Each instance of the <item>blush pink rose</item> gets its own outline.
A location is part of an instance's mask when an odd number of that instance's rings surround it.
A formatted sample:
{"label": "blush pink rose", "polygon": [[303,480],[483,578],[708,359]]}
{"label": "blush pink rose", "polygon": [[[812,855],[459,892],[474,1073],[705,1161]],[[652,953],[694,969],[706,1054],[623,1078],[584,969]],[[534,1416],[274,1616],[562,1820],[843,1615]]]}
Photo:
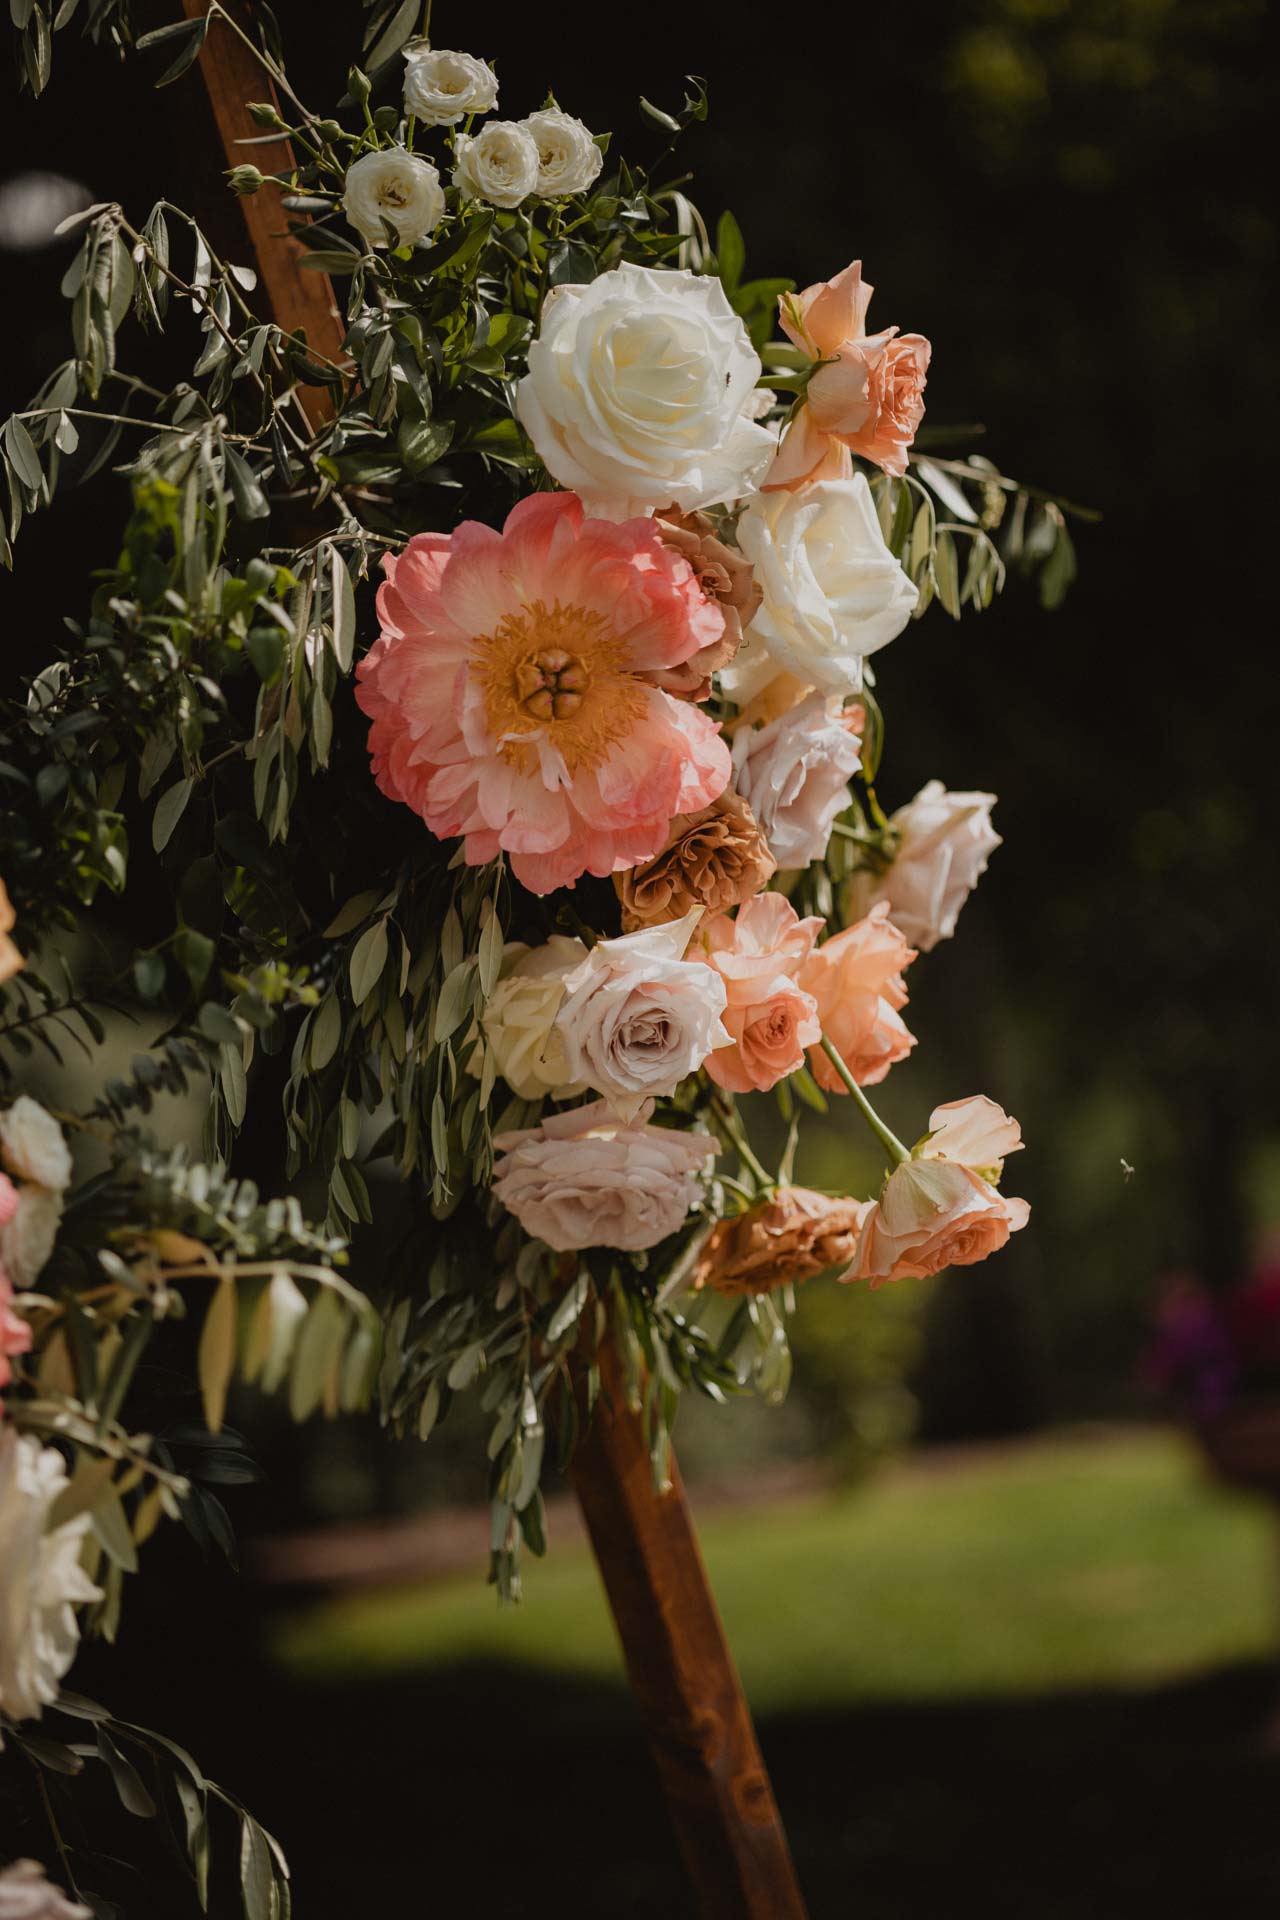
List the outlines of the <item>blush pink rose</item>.
{"label": "blush pink rose", "polygon": [[703,591],[688,560],[664,542],[651,519],[614,522],[587,518],[575,494],[538,494],[516,505],[501,531],[468,520],[450,534],[417,534],[399,556],[387,555],[378,603],[382,634],[358,669],[357,699],[372,722],[369,737],[375,780],[385,794],[414,808],[441,839],[462,836],[467,863],[481,865],[507,850],[517,880],[537,894],[572,884],[585,872],[604,877],[650,859],[664,847],[671,820],[711,804],[728,782],[731,761],[716,724],[704,711],[652,685],[652,677],[699,656],[723,634],[725,613]]}
{"label": "blush pink rose", "polygon": [[[902,972],[917,955],[889,920],[887,908],[881,903],[864,919],[831,939],[811,954],[801,967],[798,983],[816,1000],[823,1034],[831,1040],[858,1086],[877,1085],[916,1043],[899,1012],[909,999]],[[821,1087],[834,1094],[848,1091],[833,1064],[819,1044],[810,1050],[810,1069]]]}
{"label": "blush pink rose", "polygon": [[878,1202],[866,1203],[853,1262],[844,1280],[867,1279],[873,1287],[899,1279],[928,1277],[950,1266],[978,1264],[1005,1245],[1011,1234],[1026,1225],[1030,1210],[1025,1200],[1005,1197],[973,1171],[943,1161],[914,1159],[894,1169]]}
{"label": "blush pink rose", "polygon": [[[11,1357],[28,1352],[32,1343],[32,1330],[28,1323],[12,1310],[13,1288],[4,1268],[0,1265],[0,1389],[6,1387],[12,1379]],[[6,1224],[16,1214],[18,1198],[16,1190],[5,1174],[0,1173],[0,1225]]]}
{"label": "blush pink rose", "polygon": [[494,1143],[501,1156],[494,1169],[493,1192],[531,1236],[560,1252],[600,1246],[637,1250],[649,1249],[679,1229],[702,1194],[702,1178],[718,1144],[705,1132],[658,1128],[644,1123],[651,1106],[632,1124],[624,1124],[603,1100],[544,1118],[539,1128],[498,1135]]}
{"label": "blush pink rose", "polygon": [[726,994],[726,1008],[720,1017],[734,1044],[712,1051],[703,1062],[709,1078],[733,1093],[767,1090],[804,1064],[805,1050],[821,1041],[816,1002],[796,981],[797,970],[810,953],[823,922],[815,916],[801,920],[783,895],[763,892],[742,905],[735,920],[724,914],[711,921],[702,934],[706,961],[722,978]]}
{"label": "blush pink rose", "polygon": [[858,260],[832,279],[780,300],[781,326],[796,347],[825,362],[812,375],[803,404],[784,436],[764,484],[765,488],[793,490],[817,480],[845,476],[851,471],[851,455],[856,453],[895,477],[906,473],[908,454],[925,411],[922,397],[931,355],[931,343],[921,335],[901,335],[895,325],[869,336],[864,324],[873,289],[863,278]]}

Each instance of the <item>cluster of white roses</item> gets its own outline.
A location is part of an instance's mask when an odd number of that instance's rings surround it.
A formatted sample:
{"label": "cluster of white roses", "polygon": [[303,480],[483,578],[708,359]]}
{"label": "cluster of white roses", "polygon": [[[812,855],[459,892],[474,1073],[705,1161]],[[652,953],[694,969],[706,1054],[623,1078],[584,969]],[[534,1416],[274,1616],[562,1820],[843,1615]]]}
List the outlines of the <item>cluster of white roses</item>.
{"label": "cluster of white roses", "polygon": [[[519,121],[490,120],[478,134],[455,133],[453,183],[463,196],[509,210],[530,197],[558,199],[585,192],[599,176],[604,156],[585,123],[555,107],[548,107]],[[365,153],[348,168],[343,205],[348,218],[371,246],[385,246],[388,222],[402,247],[415,245],[429,236],[444,215],[445,199],[439,171],[431,161],[398,145]],[[404,108],[409,116],[429,127],[452,127],[493,110],[498,98],[497,78],[487,63],[461,51],[433,49],[419,43],[405,50]]]}

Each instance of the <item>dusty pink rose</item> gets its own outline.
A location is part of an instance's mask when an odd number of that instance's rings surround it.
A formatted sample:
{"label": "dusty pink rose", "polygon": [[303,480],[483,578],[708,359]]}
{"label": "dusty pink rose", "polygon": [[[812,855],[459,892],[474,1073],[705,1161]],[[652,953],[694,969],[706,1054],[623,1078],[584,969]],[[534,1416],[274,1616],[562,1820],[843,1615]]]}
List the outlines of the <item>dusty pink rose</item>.
{"label": "dusty pink rose", "polygon": [[576,495],[534,495],[515,506],[501,531],[468,520],[451,534],[417,534],[399,557],[387,555],[378,603],[382,633],[359,669],[357,698],[372,722],[369,740],[375,778],[384,793],[413,807],[441,839],[462,835],[469,864],[488,862],[505,848],[518,881],[538,894],[574,883],[585,871],[602,877],[653,857],[665,843],[670,820],[708,805],[728,783],[729,753],[709,715],[651,684],[649,676],[690,660],[723,633],[724,613],[701,589],[690,563],[664,543],[650,520],[588,520]]}
{"label": "dusty pink rose", "polygon": [[[818,947],[801,967],[798,983],[816,999],[823,1034],[830,1039],[859,1087],[882,1082],[893,1065],[905,1057],[916,1042],[900,1016],[908,995],[902,973],[917,955],[889,920],[887,908],[881,903],[864,919]],[[833,1064],[819,1044],[810,1050],[810,1067],[820,1086],[834,1094],[848,1091]]]}
{"label": "dusty pink rose", "polygon": [[843,477],[851,471],[851,454],[858,454],[896,477],[906,473],[908,453],[924,413],[923,391],[932,350],[923,335],[901,335],[895,325],[869,336],[864,324],[873,288],[862,280],[860,261],[856,261],[832,279],[780,300],[780,323],[795,346],[825,362],[811,377],[804,403],[783,437],[777,457],[763,484],[768,489],[794,489],[818,479]]}
{"label": "dusty pink rose", "polygon": [[702,1176],[718,1146],[709,1134],[643,1125],[647,1108],[635,1124],[623,1124],[603,1100],[546,1118],[538,1128],[500,1135],[493,1142],[502,1156],[494,1168],[494,1194],[518,1219],[528,1233],[559,1252],[601,1245],[640,1251],[654,1246],[678,1229],[700,1197]]}
{"label": "dusty pink rose", "polygon": [[849,777],[861,766],[859,730],[865,713],[861,705],[842,714],[838,702],[816,691],[762,727],[738,726],[733,737],[734,784],[752,811],[780,870],[800,869],[824,857],[835,819],[850,804]]}
{"label": "dusty pink rose", "polygon": [[823,924],[819,918],[800,919],[783,895],[763,892],[741,906],[735,920],[723,914],[708,924],[701,940],[707,963],[719,973],[726,991],[726,1008],[720,1017],[734,1044],[712,1051],[703,1063],[710,1079],[735,1094],[769,1089],[804,1063],[805,1049],[821,1042],[816,1000],[796,983],[796,974],[811,950]]}

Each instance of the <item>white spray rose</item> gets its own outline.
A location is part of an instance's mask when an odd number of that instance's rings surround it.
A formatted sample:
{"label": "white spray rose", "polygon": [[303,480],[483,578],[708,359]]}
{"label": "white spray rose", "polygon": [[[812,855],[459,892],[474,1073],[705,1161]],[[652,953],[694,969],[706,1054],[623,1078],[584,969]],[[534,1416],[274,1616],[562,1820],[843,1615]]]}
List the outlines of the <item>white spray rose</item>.
{"label": "white spray rose", "polygon": [[406,63],[403,95],[405,112],[428,126],[453,125],[470,115],[486,113],[496,107],[498,95],[497,76],[485,62],[462,51],[428,48],[418,43],[403,50]]}
{"label": "white spray rose", "polygon": [[18,1190],[17,1204],[12,1216],[0,1228],[0,1264],[19,1290],[32,1288],[52,1254],[62,1213],[62,1195],[58,1192],[28,1182]]}
{"label": "white spray rose", "polygon": [[892,919],[912,945],[925,952],[954,934],[960,910],[1002,839],[993,829],[990,816],[997,796],[981,792],[948,792],[937,779],[928,783],[913,800],[890,817],[900,836],[894,861],[885,873],[859,872],[847,882],[846,910],[853,918],[861,918],[876,901],[888,901]]}
{"label": "white spray rose", "polygon": [[539,169],[538,145],[522,123],[494,120],[477,135],[456,137],[454,183],[464,195],[503,208],[515,208],[537,189]]}
{"label": "white spray rose", "polygon": [[536,192],[543,198],[560,198],[583,192],[594,183],[602,168],[603,156],[590,131],[582,121],[557,109],[546,109],[529,116],[522,123],[538,148],[539,164]]}
{"label": "white spray rose", "polygon": [[0,1920],[93,1920],[91,1910],[82,1904],[68,1900],[59,1888],[49,1882],[41,1865],[33,1860],[19,1860],[0,1871]]}
{"label": "white spray rose", "polygon": [[80,1641],[74,1605],[103,1597],[79,1566],[80,1547],[91,1522],[86,1512],[49,1532],[49,1511],[68,1483],[66,1465],[58,1451],[8,1427],[0,1431],[0,1567],[4,1571],[0,1596],[0,1706],[16,1721],[40,1716],[44,1706],[54,1701]]}
{"label": "white spray rose", "polygon": [[860,738],[839,711],[839,701],[815,691],[790,710],[761,728],[738,727],[733,739],[734,785],[758,822],[780,870],[804,868],[825,855],[834,820],[850,803],[849,778],[860,766]]}
{"label": "white spray rose", "polygon": [[718,278],[624,264],[586,284],[555,287],[544,302],[539,335],[529,349],[528,373],[518,387],[517,410],[536,450],[555,480],[581,494],[589,513],[617,520],[673,505],[685,512],[736,499],[758,482],[772,458],[776,437],[748,416],[761,363]]}
{"label": "white spray rose", "polygon": [[861,690],[863,659],[894,639],[908,623],[919,594],[885,543],[868,481],[861,473],[850,479],[816,482],[796,492],[777,491],[754,495],[738,522],[738,543],[752,564],[764,598],[732,665],[721,676],[726,692],[742,706],[782,670],[830,694],[848,695]]}
{"label": "white spray rose", "polygon": [[532,950],[521,943],[511,943],[506,952],[503,973],[485,1005],[480,1023],[492,1050],[498,1072],[517,1095],[528,1100],[544,1098],[569,1099],[584,1091],[585,1082],[574,1082],[567,1070],[563,1040],[554,1023],[565,993],[565,978],[587,958],[587,949],[579,939],[557,935]]}
{"label": "white spray rose", "polygon": [[[494,1172],[494,1194],[530,1234],[558,1252],[602,1245],[638,1251],[652,1247],[679,1229],[701,1194],[701,1179],[717,1146],[707,1133],[622,1123],[603,1100],[545,1118],[539,1128],[498,1135],[493,1143],[501,1155]],[[637,1117],[645,1121],[650,1110],[647,1103]]]}
{"label": "white spray rose", "polygon": [[347,171],[343,205],[347,218],[373,248],[387,245],[384,222],[390,222],[402,247],[417,244],[436,228],[446,208],[438,170],[428,161],[399,147],[368,153],[357,159]]}
{"label": "white spray rose", "polygon": [[72,1177],[71,1157],[58,1123],[36,1100],[21,1094],[0,1117],[0,1160],[10,1173],[56,1192],[64,1191]]}
{"label": "white spray rose", "polygon": [[683,919],[596,944],[584,962],[565,979],[565,996],[555,1025],[562,1037],[568,1074],[598,1091],[624,1120],[632,1120],[647,1098],[669,1095],[716,1047],[731,1044],[720,1017],[727,1003],[723,980],[713,968],[682,958],[703,913],[695,906]]}

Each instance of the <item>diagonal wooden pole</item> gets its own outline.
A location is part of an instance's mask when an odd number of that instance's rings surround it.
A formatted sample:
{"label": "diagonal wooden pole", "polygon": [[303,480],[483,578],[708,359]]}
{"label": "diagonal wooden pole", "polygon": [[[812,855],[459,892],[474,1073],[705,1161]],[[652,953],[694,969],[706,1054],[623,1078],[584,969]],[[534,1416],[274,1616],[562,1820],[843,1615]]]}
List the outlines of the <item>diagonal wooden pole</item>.
{"label": "diagonal wooden pole", "polygon": [[[617,1352],[606,1342],[599,1355],[602,1389],[593,1418],[580,1436],[570,1470],[622,1645],[626,1667],[703,1920],[807,1920],[785,1834],[740,1681],[723,1629],[674,1460],[669,1491],[656,1491],[641,1416],[630,1408]],[[343,327],[327,276],[300,270],[276,190],[241,199],[264,298],[275,321],[288,332],[303,326],[310,344],[329,359],[342,359]],[[244,102],[272,96],[270,84],[250,49],[215,17],[199,61],[228,166],[259,150],[236,144],[258,133]],[[316,423],[329,411],[327,393],[311,389],[307,410]],[[204,16],[206,0],[181,0],[189,17]],[[282,138],[273,168],[289,165],[288,143]]]}

